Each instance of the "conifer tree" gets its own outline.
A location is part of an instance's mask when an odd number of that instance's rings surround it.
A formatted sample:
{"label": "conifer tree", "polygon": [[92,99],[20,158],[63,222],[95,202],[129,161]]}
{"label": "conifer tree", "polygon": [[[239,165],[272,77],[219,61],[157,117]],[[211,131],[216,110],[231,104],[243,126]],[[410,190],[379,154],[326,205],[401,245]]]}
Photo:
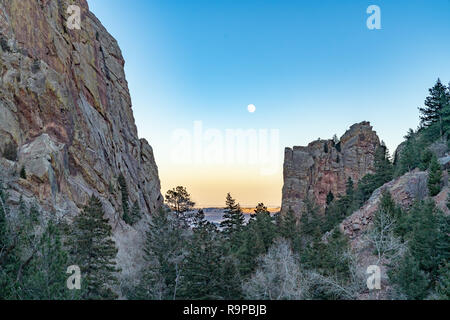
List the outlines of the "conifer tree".
{"label": "conifer tree", "polygon": [[20,178],[24,179],[28,179],[27,178],[26,170],[24,166],[23,165],[20,171]]}
{"label": "conifer tree", "polygon": [[285,214],[281,216],[281,224],[279,229],[279,233],[281,237],[289,241],[292,248],[296,253],[300,249],[299,238],[299,226],[297,218],[291,206]]}
{"label": "conifer tree", "polygon": [[123,220],[127,223],[131,221],[130,215],[129,202],[129,195],[128,188],[124,175],[121,173],[118,178],[118,181],[121,192],[122,210],[122,216]]}
{"label": "conifer tree", "polygon": [[328,206],[332,203],[334,199],[334,195],[331,190],[330,190],[328,194],[327,193],[326,202],[327,206]]}
{"label": "conifer tree", "polygon": [[433,87],[429,89],[429,95],[426,99],[424,103],[424,107],[420,107],[419,110],[421,114],[420,118],[421,120],[421,124],[425,127],[429,127],[433,125],[437,125],[439,127],[440,137],[444,136],[445,121],[448,115],[449,101],[450,101],[449,94],[446,87],[441,83],[439,78],[436,83]]}
{"label": "conifer tree", "polygon": [[221,246],[218,240],[218,234],[215,226],[206,220],[203,211],[199,210],[194,216],[194,222],[193,235],[189,242],[189,253],[186,259],[184,270],[179,292],[179,297],[185,299],[201,300],[218,299],[224,299],[219,293],[223,284],[221,271],[222,265],[223,254],[221,250]]}
{"label": "conifer tree", "polygon": [[240,206],[232,197],[230,193],[228,193],[226,199],[226,206],[225,211],[223,216],[223,220],[220,224],[220,226],[223,230],[222,231],[225,236],[229,239],[241,232],[245,221],[243,213]]}
{"label": "conifer tree", "polygon": [[40,240],[38,252],[32,260],[23,277],[20,295],[21,299],[32,300],[50,300],[75,299],[79,298],[77,291],[71,291],[67,288],[66,283],[67,277],[66,270],[68,266],[68,256],[63,247],[60,230],[59,226],[50,220]]}
{"label": "conifer tree", "polygon": [[175,300],[178,296],[178,292],[184,270],[184,262],[186,255],[185,243],[187,242],[186,238],[185,231],[176,221],[176,217],[170,216],[166,209],[160,208],[157,212],[152,215],[146,235],[146,240],[144,250],[144,258],[148,265],[143,269],[141,280],[137,288],[135,296],[130,298],[157,300]]}
{"label": "conifer tree", "polygon": [[405,296],[407,299],[416,300],[424,299],[427,294],[429,286],[429,279],[424,271],[420,269],[419,264],[412,255],[406,254],[404,258],[400,262],[396,268],[388,271],[390,281],[394,284],[401,296]]}
{"label": "conifer tree", "polygon": [[429,175],[428,180],[428,188],[431,196],[436,196],[441,191],[441,187],[442,171],[440,166],[435,155],[434,154],[430,162],[430,166],[428,171]]}
{"label": "conifer tree", "polygon": [[393,179],[393,166],[390,160],[389,152],[386,146],[383,143],[381,146],[377,147],[374,158],[375,175],[374,176],[375,189],[379,187]]}
{"label": "conifer tree", "polygon": [[170,208],[175,214],[181,226],[188,227],[191,221],[192,217],[190,213],[195,205],[195,202],[192,201],[191,197],[186,188],[181,186],[178,186],[172,190],[168,190],[165,196],[166,202]]}
{"label": "conifer tree", "polygon": [[74,231],[71,236],[71,245],[74,264],[79,265],[82,273],[82,298],[91,300],[106,299],[115,299],[117,296],[112,289],[117,283],[116,275],[118,271],[115,260],[118,251],[112,238],[112,229],[104,215],[104,211],[101,201],[93,195],[88,204],[80,215],[75,218],[73,227]]}
{"label": "conifer tree", "polygon": [[263,203],[259,203],[256,208],[243,232],[243,245],[239,251],[238,255],[240,262],[240,271],[241,275],[245,276],[251,273],[254,269],[256,264],[256,260],[258,256],[265,254],[272,244],[276,234],[276,226],[269,212]]}

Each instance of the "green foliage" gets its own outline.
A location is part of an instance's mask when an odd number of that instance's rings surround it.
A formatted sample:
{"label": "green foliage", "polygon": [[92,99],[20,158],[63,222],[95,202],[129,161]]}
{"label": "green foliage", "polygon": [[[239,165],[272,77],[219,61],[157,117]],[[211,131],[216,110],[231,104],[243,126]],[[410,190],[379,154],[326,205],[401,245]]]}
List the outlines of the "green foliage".
{"label": "green foliage", "polygon": [[[21,196],[16,214],[8,217],[3,215],[4,210],[0,210],[1,229],[0,258],[0,299],[29,300],[49,300],[76,299],[78,296],[69,291],[66,286],[66,269],[68,265],[67,254],[62,245],[60,226],[51,219],[45,227],[42,233],[37,232],[38,228],[36,223],[38,219],[27,208]],[[0,204],[7,199],[3,190],[0,186]]]}
{"label": "green foliage", "polygon": [[232,197],[228,192],[226,199],[226,206],[225,211],[223,216],[223,220],[220,224],[220,227],[223,228],[223,233],[227,239],[236,239],[236,236],[242,231],[245,221],[243,213],[240,206]]}
{"label": "green foliage", "polygon": [[127,221],[131,221],[130,215],[129,202],[129,195],[128,188],[124,175],[121,173],[118,178],[118,181],[121,192],[122,210],[122,217],[125,222]]}
{"label": "green foliage", "polygon": [[281,221],[278,232],[281,237],[289,241],[292,248],[297,252],[300,248],[300,244],[299,240],[300,228],[297,218],[291,207],[285,214],[281,216]]}
{"label": "green foliage", "polygon": [[447,261],[445,264],[440,267],[439,272],[439,276],[437,286],[437,292],[439,296],[440,299],[445,300],[450,300],[450,263]]}
{"label": "green foliage", "polygon": [[[404,239],[408,244],[409,253],[402,258],[390,269],[389,276],[400,292],[410,299],[422,299],[430,293],[447,290],[441,286],[446,281],[441,279],[443,274],[447,271],[442,271],[450,256],[450,240],[448,236],[450,232],[450,218],[437,209],[435,203],[431,199],[426,201],[418,202],[411,208],[407,214],[400,215],[399,221],[395,232]],[[416,283],[409,283],[415,277],[418,279]]]}
{"label": "green foliage", "polygon": [[433,153],[428,149],[426,149],[422,151],[421,156],[421,160],[419,166],[420,170],[424,171],[428,169],[433,158]]}
{"label": "green foliage", "polygon": [[335,147],[338,152],[341,152],[341,143],[339,140],[339,142],[335,144]]}
{"label": "green foliage", "polygon": [[128,298],[159,300],[169,300],[177,298],[177,292],[180,286],[180,281],[184,266],[184,261],[186,254],[185,249],[186,238],[185,231],[174,218],[165,210],[162,208],[153,214],[149,223],[144,250],[144,257],[148,265],[143,271],[140,282],[134,295]]}
{"label": "green foliage", "polygon": [[327,193],[326,202],[327,206],[328,206],[333,202],[334,198],[334,193],[333,195],[332,191],[329,191],[328,195]]}
{"label": "green foliage", "polygon": [[191,197],[186,188],[181,186],[177,186],[176,188],[167,191],[165,198],[167,204],[170,208],[175,214],[179,223],[183,225],[184,227],[188,227],[192,218],[192,215],[188,213],[194,208],[195,204],[191,199]]}
{"label": "green foliage", "polygon": [[19,293],[20,299],[33,300],[64,300],[69,299],[73,300],[78,298],[76,291],[72,292],[66,287],[66,269],[68,265],[68,256],[66,251],[64,250],[61,238],[60,226],[50,221],[38,244],[40,248],[30,263],[23,276],[21,288],[21,292]]}
{"label": "green foliage", "polygon": [[[205,220],[203,211],[199,210],[194,217],[194,222],[193,235],[189,242],[189,252],[185,264],[179,292],[179,297],[183,299],[200,300],[221,299],[232,298],[236,299],[239,295],[239,287],[236,282],[235,292],[231,297],[228,291],[230,283],[227,283],[229,279],[229,274],[226,266],[228,262],[225,258],[221,241],[220,235],[214,225]],[[237,272],[232,272],[232,277],[237,277]]]}
{"label": "green foliage", "polygon": [[27,177],[26,170],[24,166],[23,165],[20,171],[20,178],[23,179],[27,179]]}
{"label": "green foliage", "polygon": [[396,170],[396,176],[400,176],[406,173],[411,171],[420,165],[420,161],[421,157],[420,154],[423,149],[424,145],[420,138],[421,138],[419,134],[416,133],[411,129],[405,137],[407,139],[403,148],[400,153],[399,158],[398,164]]}
{"label": "green foliage", "polygon": [[112,229],[104,215],[103,207],[101,201],[93,195],[81,214],[75,218],[73,225],[73,231],[71,235],[71,244],[73,264],[80,266],[81,271],[83,276],[82,281],[82,298],[91,300],[106,299],[114,299],[118,296],[113,292],[112,288],[118,284],[116,274],[119,270],[116,267],[115,259],[117,254],[117,250],[114,242],[111,238],[112,234]]}
{"label": "green foliage", "polygon": [[441,191],[441,187],[442,171],[440,165],[437,160],[436,156],[433,155],[431,159],[428,172],[429,172],[428,183],[428,187],[430,195],[431,196],[436,196]]}
{"label": "green foliage", "polygon": [[239,266],[241,275],[245,276],[253,272],[256,264],[256,259],[261,255],[266,253],[270,246],[271,246],[276,235],[276,226],[273,219],[264,204],[261,203],[257,205],[254,215],[252,214],[248,224],[244,227],[243,234],[243,243],[238,252],[238,258],[240,262]]}
{"label": "green foliage", "polygon": [[429,95],[426,99],[424,103],[424,107],[420,107],[419,110],[421,114],[420,118],[422,126],[426,128],[435,125],[439,126],[439,137],[443,137],[449,125],[450,105],[450,94],[447,88],[441,83],[439,78],[436,83],[433,87],[429,89]]}
{"label": "green foliage", "polygon": [[417,262],[411,254],[407,254],[400,262],[396,268],[388,272],[389,277],[391,281],[396,287],[398,291],[400,291],[401,295],[411,300],[424,299],[427,294],[429,284],[429,280],[426,273],[420,269],[418,261]]}
{"label": "green foliage", "polygon": [[135,201],[131,209],[131,211],[129,215],[125,216],[123,218],[126,223],[130,225],[134,225],[136,223],[142,218],[142,214],[138,201]]}

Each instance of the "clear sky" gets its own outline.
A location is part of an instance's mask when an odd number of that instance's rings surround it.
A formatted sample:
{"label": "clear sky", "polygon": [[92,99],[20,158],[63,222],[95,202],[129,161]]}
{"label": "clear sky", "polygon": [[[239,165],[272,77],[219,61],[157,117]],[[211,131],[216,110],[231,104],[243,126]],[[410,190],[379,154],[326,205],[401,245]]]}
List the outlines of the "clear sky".
{"label": "clear sky", "polygon": [[[296,1],[288,0],[227,1],[223,0],[188,1],[88,0],[90,8],[117,40],[122,50],[139,136],[147,139],[153,147],[162,183],[162,193],[178,185],[186,186],[199,206],[223,206],[226,194],[230,192],[243,206],[252,206],[260,202],[273,206],[281,205],[282,163],[285,146],[306,145],[317,138],[330,138],[335,134],[341,136],[352,123],[368,120],[393,152],[409,128],[418,126],[418,107],[423,104],[427,91],[439,77],[447,84],[450,80],[450,0],[365,1],[351,0]],[[240,155],[245,150],[268,155],[252,158],[252,154],[246,154],[240,163],[237,157],[226,160],[227,132],[239,133],[238,129],[255,129],[257,141],[247,139],[249,148],[240,149],[236,143],[229,149]],[[369,5],[378,5],[381,10],[381,30],[369,30],[365,22],[369,16],[366,11]],[[257,106],[254,114],[247,111],[250,104]]]}

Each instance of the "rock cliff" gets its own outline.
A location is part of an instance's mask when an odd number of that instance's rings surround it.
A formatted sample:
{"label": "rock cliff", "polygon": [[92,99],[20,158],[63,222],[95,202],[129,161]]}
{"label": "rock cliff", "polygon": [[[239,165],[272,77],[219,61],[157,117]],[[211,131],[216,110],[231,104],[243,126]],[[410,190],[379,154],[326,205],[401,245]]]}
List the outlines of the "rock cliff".
{"label": "rock cliff", "polygon": [[[102,199],[106,213],[114,228],[114,236],[119,250],[118,261],[125,273],[130,272],[139,264],[139,249],[143,239],[144,222],[132,228],[124,224],[121,218],[121,198],[117,183],[118,176],[122,173],[127,181],[130,195],[130,204],[137,200],[146,216],[157,210],[162,201],[158,172],[152,149],[145,139],[139,139],[133,115],[130,96],[124,72],[124,60],[116,41],[89,10],[86,0],[0,0],[0,155],[4,155],[8,148],[17,150],[17,157],[3,157],[0,161],[0,178],[7,184],[13,205],[22,193],[27,202],[37,201],[41,208],[60,216],[72,217],[78,213],[93,193]],[[67,5],[78,5],[81,9],[81,29],[70,30],[67,26]],[[17,174],[23,166],[26,170],[28,179],[20,179]]]}
{"label": "rock cliff", "polygon": [[362,122],[352,126],[338,141],[330,140],[317,140],[304,147],[286,148],[284,163],[284,184],[282,192],[282,212],[287,211],[290,207],[298,214],[301,210],[305,199],[309,197],[313,199],[321,206],[325,206],[327,194],[331,191],[336,196],[345,194],[347,181],[350,176],[355,184],[366,174],[373,172],[375,150],[381,144],[379,139],[369,122]]}

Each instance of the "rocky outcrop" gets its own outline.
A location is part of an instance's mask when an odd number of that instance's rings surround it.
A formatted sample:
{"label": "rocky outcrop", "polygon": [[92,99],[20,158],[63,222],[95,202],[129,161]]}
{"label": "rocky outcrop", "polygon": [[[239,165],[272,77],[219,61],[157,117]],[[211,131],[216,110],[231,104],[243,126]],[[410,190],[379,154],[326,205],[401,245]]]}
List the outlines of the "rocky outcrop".
{"label": "rocky outcrop", "polygon": [[420,171],[417,169],[398,178],[387,183],[373,192],[373,193],[369,200],[358,210],[348,217],[341,223],[340,228],[343,233],[348,236],[351,241],[364,241],[360,236],[371,227],[374,214],[377,210],[384,190],[390,192],[395,202],[403,208],[406,209],[410,207],[415,200],[424,200],[428,195],[428,189],[427,185],[428,173]]}
{"label": "rocky outcrop", "polygon": [[347,181],[350,177],[355,184],[366,174],[373,172],[375,150],[381,144],[379,139],[369,122],[362,122],[352,126],[338,141],[328,140],[317,140],[304,147],[286,148],[284,163],[284,184],[282,194],[282,213],[291,208],[297,213],[301,211],[305,199],[310,197],[321,206],[325,206],[327,194],[331,191],[336,196],[345,194]]}
{"label": "rocky outcrop", "polygon": [[[121,221],[121,201],[116,178],[122,173],[128,183],[131,203],[137,200],[147,217],[161,205],[160,183],[152,149],[146,140],[138,138],[131,105],[131,100],[124,72],[124,60],[117,43],[90,11],[86,0],[63,1],[59,0],[0,0],[0,155],[8,144],[17,147],[18,153],[17,162],[1,159],[0,178],[7,182],[13,203],[21,193],[29,200],[37,201],[42,208],[59,216],[74,217],[86,203],[88,198],[93,194],[101,198],[107,215],[114,227],[114,233],[119,250],[118,261],[125,273],[136,267],[139,257],[138,251],[143,238],[141,225],[131,229]],[[81,9],[81,29],[70,30],[66,25],[67,16],[66,11],[69,4],[78,5]],[[24,166],[28,175],[26,180],[18,178],[16,173]]]}

